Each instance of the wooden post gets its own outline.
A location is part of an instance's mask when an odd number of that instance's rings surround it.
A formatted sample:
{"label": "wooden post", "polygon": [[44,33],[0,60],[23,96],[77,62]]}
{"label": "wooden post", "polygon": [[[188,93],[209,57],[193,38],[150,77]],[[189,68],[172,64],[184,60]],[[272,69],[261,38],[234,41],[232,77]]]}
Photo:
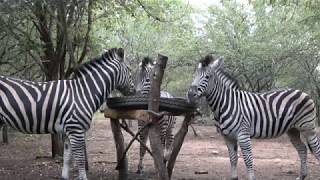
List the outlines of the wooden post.
{"label": "wooden post", "polygon": [[118,168],[119,174],[118,179],[121,180],[127,180],[128,178],[128,162],[126,157],[124,158],[121,157],[124,155],[125,148],[124,141],[123,133],[122,135],[120,123],[118,119],[111,119],[111,127],[115,143],[116,147],[117,154]]}
{"label": "wooden post", "polygon": [[167,166],[169,178],[171,178],[173,169],[175,164],[176,159],[178,155],[182,145],[184,141],[184,139],[188,131],[188,127],[190,124],[193,117],[193,115],[191,114],[186,114],[183,122],[180,129],[176,135],[175,136],[173,144],[173,149]]}
{"label": "wooden post", "polygon": [[[163,148],[161,143],[160,136],[160,132],[158,122],[158,117],[154,116],[152,118],[152,124],[149,130],[150,145],[151,145],[153,155],[154,163],[158,173],[158,179],[163,180],[169,180],[168,172],[164,162]],[[159,111],[160,86],[161,85],[164,72],[168,58],[168,57],[159,54],[157,62],[154,68],[152,80],[151,85],[151,89],[148,106],[148,110],[151,111],[158,113]]]}

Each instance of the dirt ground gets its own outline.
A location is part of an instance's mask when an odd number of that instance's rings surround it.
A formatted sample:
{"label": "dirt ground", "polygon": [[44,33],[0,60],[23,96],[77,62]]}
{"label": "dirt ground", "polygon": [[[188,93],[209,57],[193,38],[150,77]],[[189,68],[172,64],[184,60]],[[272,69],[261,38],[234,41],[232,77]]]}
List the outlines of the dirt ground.
{"label": "dirt ground", "polygon": [[[0,180],[12,180],[59,179],[61,173],[62,163],[58,160],[51,159],[49,135],[25,135],[11,131],[9,135],[10,145],[0,144]],[[230,166],[227,149],[221,137],[212,126],[200,126],[194,125],[200,136],[195,137],[190,129],[186,139],[178,156],[172,179],[183,180],[219,180],[230,179]],[[255,162],[255,170],[257,179],[268,180],[288,180],[295,179],[298,175],[300,163],[296,151],[290,143],[287,136],[283,136],[279,138],[270,140],[255,140],[253,143],[253,150]],[[93,124],[87,136],[87,144],[90,170],[87,177],[92,180],[106,180],[117,179],[115,147],[110,127],[109,121],[100,114],[96,116]],[[151,157],[147,154],[145,158],[145,173],[143,176],[135,174],[138,162],[139,147],[138,143],[134,143],[128,154],[129,162],[129,175],[130,179],[155,179],[155,170]],[[320,163],[309,153],[308,158],[309,175],[308,180],[320,179]],[[247,179],[245,166],[242,158],[240,155],[238,165],[239,175],[240,179]],[[130,136],[124,132],[126,141],[129,142]],[[209,174],[197,174],[198,171],[207,171]],[[76,179],[77,172],[73,171],[73,179]],[[134,122],[133,130],[137,130],[136,122]],[[177,128],[183,119],[179,118]]]}

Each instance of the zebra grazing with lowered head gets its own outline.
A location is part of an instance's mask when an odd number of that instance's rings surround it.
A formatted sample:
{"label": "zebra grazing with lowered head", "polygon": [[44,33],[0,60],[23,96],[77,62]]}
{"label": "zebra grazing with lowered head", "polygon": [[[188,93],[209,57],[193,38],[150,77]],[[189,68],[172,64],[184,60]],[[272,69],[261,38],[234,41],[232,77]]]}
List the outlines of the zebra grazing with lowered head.
{"label": "zebra grazing with lowered head", "polygon": [[256,93],[240,90],[236,84],[223,70],[224,59],[219,57],[216,61],[213,56],[209,55],[200,60],[194,79],[188,93],[188,98],[190,102],[197,102],[200,96],[205,96],[214,114],[217,126],[225,141],[228,148],[231,165],[231,173],[232,179],[238,179],[237,170],[237,164],[238,158],[237,154],[238,144],[239,143],[247,169],[250,180],[255,180],[251,142],[251,137],[256,138],[274,138],[287,133],[291,142],[298,152],[300,158],[301,164],[300,174],[298,179],[303,180],[307,175],[307,148],[303,142],[304,138],[312,152],[319,161],[320,159],[320,146],[318,137],[316,135],[316,111],[314,102],[309,95],[299,90],[290,89],[282,90],[278,90],[262,93]]}
{"label": "zebra grazing with lowered head", "polygon": [[[144,95],[148,95],[151,89],[151,82],[154,64],[152,60],[148,57],[145,57],[139,65],[139,68],[136,77],[136,92]],[[173,134],[173,130],[176,120],[176,116],[171,116],[165,115],[159,121],[161,143],[162,143],[164,150],[164,156],[165,160],[169,160],[172,150],[172,146],[174,137]],[[144,146],[140,145],[140,156],[137,173],[143,174],[144,170],[143,160],[146,150]],[[149,131],[147,127],[139,134],[139,138],[145,143],[146,143],[148,136]],[[160,97],[169,98],[173,98],[173,96],[166,91],[160,91]],[[143,127],[147,124],[143,121],[138,121],[138,128],[139,130]]]}
{"label": "zebra grazing with lowered head", "polygon": [[134,85],[131,77],[131,73],[124,61],[124,52],[122,48],[113,48],[102,54],[102,56],[80,66],[78,70],[74,73],[74,78],[69,80],[61,80],[45,82],[34,82],[7,77],[0,76],[0,111],[1,119],[7,124],[20,132],[33,134],[58,133],[62,133],[66,136],[64,144],[62,179],[69,179],[69,173],[71,162],[71,154],[72,154],[79,172],[79,179],[83,180],[87,179],[85,167],[85,132],[89,129],[93,115],[96,111],[106,99],[111,91],[115,89],[120,90],[123,94],[135,93]]}

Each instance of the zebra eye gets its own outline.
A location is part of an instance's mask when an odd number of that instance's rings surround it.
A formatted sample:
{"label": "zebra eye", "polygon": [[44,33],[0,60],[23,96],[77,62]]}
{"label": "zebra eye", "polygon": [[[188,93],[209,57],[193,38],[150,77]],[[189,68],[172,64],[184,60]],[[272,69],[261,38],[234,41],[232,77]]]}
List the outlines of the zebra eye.
{"label": "zebra eye", "polygon": [[210,79],[208,78],[211,76],[207,75],[205,77],[206,79]]}
{"label": "zebra eye", "polygon": [[144,80],[147,82],[148,82],[151,80],[149,79]]}

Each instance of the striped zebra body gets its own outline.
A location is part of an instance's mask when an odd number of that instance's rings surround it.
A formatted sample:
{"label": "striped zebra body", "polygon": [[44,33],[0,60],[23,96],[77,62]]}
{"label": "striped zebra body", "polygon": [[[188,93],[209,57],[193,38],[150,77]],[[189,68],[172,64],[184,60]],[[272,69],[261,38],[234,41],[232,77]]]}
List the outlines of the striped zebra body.
{"label": "striped zebra body", "polygon": [[[163,144],[165,160],[169,160],[172,150],[173,139],[174,139],[173,133],[173,129],[176,122],[176,117],[174,116],[168,116],[166,115],[158,121],[160,129],[160,135],[162,146]],[[151,79],[153,67],[153,63],[151,59],[145,57],[140,65],[139,70],[137,77],[136,84],[136,91],[141,94],[144,95],[148,95],[150,91],[151,87]],[[143,161],[146,150],[144,146],[140,145],[140,156],[137,173],[143,174],[144,169]],[[145,143],[147,142],[149,129],[146,128],[140,133],[139,138]],[[165,91],[160,91],[160,97],[169,98],[173,98],[173,96],[169,93]],[[139,130],[145,126],[147,124],[143,121],[138,121],[138,128]]]}
{"label": "striped zebra body", "polygon": [[33,134],[58,133],[62,133],[66,135],[64,150],[64,162],[62,174],[62,179],[69,179],[69,169],[71,157],[71,152],[75,160],[79,171],[79,179],[86,179],[85,162],[84,154],[85,146],[85,133],[90,127],[91,121],[94,113],[105,100],[110,92],[114,89],[118,89],[125,93],[129,90],[134,93],[134,87],[129,70],[123,62],[123,50],[121,49],[112,49],[103,54],[102,57],[91,61],[81,66],[75,74],[75,78],[68,80],[61,80],[46,82],[33,82],[7,77],[0,76],[0,114],[3,121],[13,128],[21,132]]}
{"label": "striped zebra body", "polygon": [[299,90],[289,89],[272,91],[264,93],[254,93],[241,90],[237,86],[233,87],[225,82],[233,80],[229,79],[223,79],[222,71],[223,59],[214,60],[213,56],[207,56],[199,65],[192,85],[188,93],[188,97],[190,101],[195,102],[200,96],[205,95],[210,106],[214,114],[219,131],[224,137],[228,148],[232,171],[232,178],[237,179],[237,162],[238,158],[237,153],[238,142],[241,148],[250,179],[255,179],[253,167],[253,160],[251,146],[251,138],[274,138],[287,133],[292,143],[298,152],[301,160],[301,167],[299,179],[304,179],[307,174],[307,167],[306,163],[307,149],[301,139],[302,138],[306,139],[307,143],[311,150],[318,160],[320,160],[320,146],[315,129],[316,112],[314,103],[310,96]]}
{"label": "striped zebra body", "polygon": [[63,123],[65,123],[65,119],[69,119],[71,115],[74,104],[73,97],[71,96],[71,87],[72,81],[68,80],[62,81],[53,81],[45,83],[38,83],[0,76],[0,114],[2,119],[11,127],[21,132],[26,133],[34,134],[53,133],[62,132]]}

